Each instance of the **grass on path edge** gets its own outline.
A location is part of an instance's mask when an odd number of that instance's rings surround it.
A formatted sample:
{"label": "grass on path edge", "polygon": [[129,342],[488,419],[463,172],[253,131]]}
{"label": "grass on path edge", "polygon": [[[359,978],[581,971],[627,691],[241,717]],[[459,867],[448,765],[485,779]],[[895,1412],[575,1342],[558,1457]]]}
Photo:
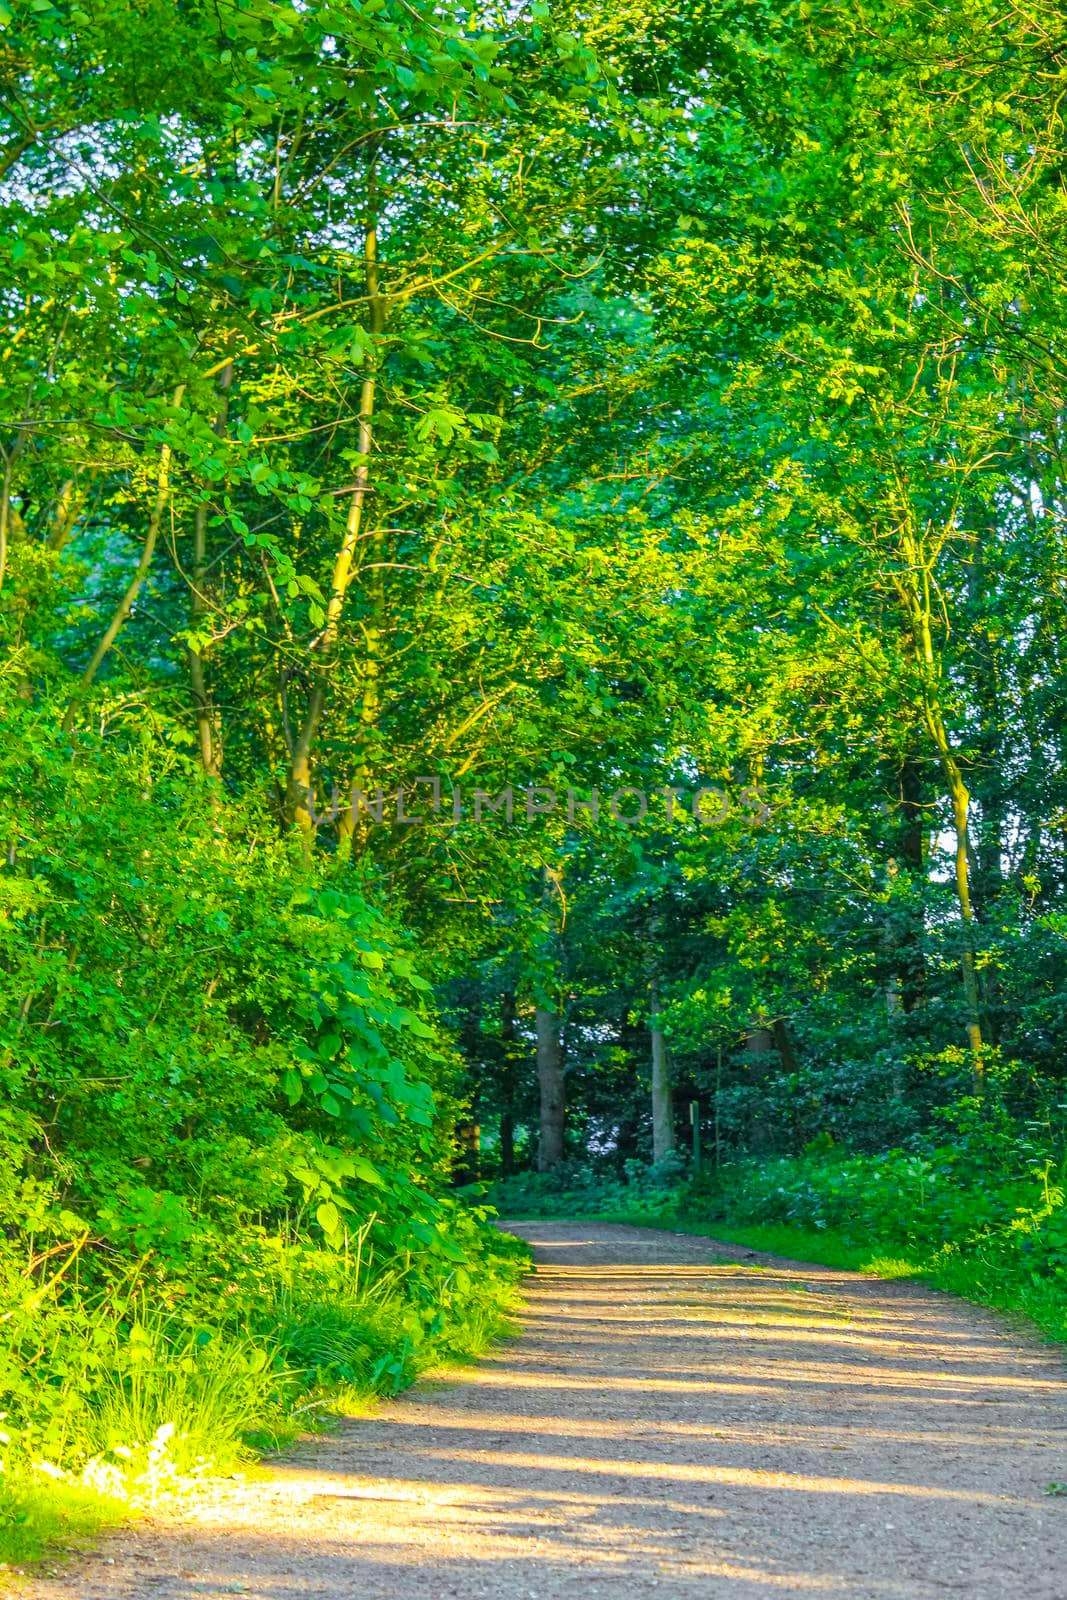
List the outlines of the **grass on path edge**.
{"label": "grass on path edge", "polygon": [[[455,1369],[478,1362],[488,1351],[518,1334],[522,1278],[530,1267],[526,1242],[489,1231],[493,1245],[470,1269],[472,1288],[467,1304],[459,1300],[441,1326],[430,1333],[417,1351],[404,1347],[390,1367],[381,1362],[366,1379],[308,1377],[309,1389],[293,1389],[285,1415],[272,1416],[265,1434],[258,1425],[260,1418],[250,1411],[239,1438],[219,1438],[217,1450],[199,1458],[200,1464],[187,1476],[180,1468],[161,1476],[162,1498],[152,1499],[150,1484],[138,1483],[139,1496],[132,1499],[121,1485],[112,1493],[105,1470],[91,1485],[25,1458],[13,1471],[0,1450],[0,1595],[18,1594],[26,1578],[56,1573],[73,1558],[95,1547],[104,1533],[137,1519],[143,1512],[193,1503],[238,1473],[252,1477],[269,1470],[270,1457],[302,1437],[331,1432],[344,1418],[372,1415],[378,1404],[418,1382],[439,1380]],[[6,1442],[3,1416],[0,1412],[0,1444]],[[313,1387],[313,1403],[306,1402]]]}

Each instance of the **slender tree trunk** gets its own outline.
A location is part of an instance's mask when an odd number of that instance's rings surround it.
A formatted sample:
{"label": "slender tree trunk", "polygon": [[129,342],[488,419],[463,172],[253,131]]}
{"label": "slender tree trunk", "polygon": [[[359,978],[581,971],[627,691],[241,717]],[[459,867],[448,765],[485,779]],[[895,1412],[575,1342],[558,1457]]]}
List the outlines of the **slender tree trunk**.
{"label": "slender tree trunk", "polygon": [[775,1054],[775,1046],[773,1036],[770,1029],[761,1024],[750,1028],[745,1035],[743,1049],[746,1065],[763,1075],[767,1069],[768,1058]]}
{"label": "slender tree trunk", "polygon": [[[357,449],[359,459],[350,495],[344,533],[334,561],[325,623],[315,648],[314,677],[303,721],[294,739],[286,792],[286,815],[309,839],[313,832],[309,804],[312,782],[311,760],[324,712],[329,681],[336,666],[336,654],[340,625],[363,527],[365,503],[370,487],[370,463],[374,440],[374,415],[377,392],[377,350],[372,348],[360,392]],[[377,251],[377,224],[372,212],[365,239],[364,260],[371,336],[376,342],[385,325],[385,304],[380,292]]]}
{"label": "slender tree trunk", "polygon": [[716,1054],[716,1067],[714,1113],[715,1167],[717,1171],[721,1166],[721,1107],[723,1052],[721,1040],[717,1043]]}
{"label": "slender tree trunk", "polygon": [[962,950],[961,961],[965,1034],[973,1056],[975,1076],[980,1075],[982,1039],[970,875],[970,857],[968,829],[970,797],[955,750],[951,744],[943,712],[940,688],[942,669],[934,644],[934,583],[932,573],[937,553],[926,548],[907,519],[902,534],[901,550],[906,571],[894,581],[909,618],[920,677],[923,718],[940,760],[952,808],[955,841],[954,872],[961,923]]}
{"label": "slender tree trunk", "polygon": [[[172,452],[169,444],[164,444],[161,450],[157,476],[156,495],[138,565],[88,665],[84,671],[64,717],[63,726],[67,732],[72,727],[78,704],[92,684],[98,671],[131,611],[150,568],[164,514],[170,499],[170,475]],[[183,383],[175,390],[172,402],[174,409],[180,406],[186,388]]]}
{"label": "slender tree trunk", "polygon": [[797,1071],[797,1060],[788,1026],[784,1018],[778,1016],[772,1024],[771,1032],[772,1038],[784,1071],[790,1073]]}
{"label": "slender tree trunk", "polygon": [[[214,733],[211,703],[207,688],[202,649],[198,642],[189,646],[188,659],[199,756],[203,771],[210,777],[218,777],[220,768],[220,749]],[[190,619],[194,633],[202,623],[206,609],[203,589],[205,579],[207,540],[207,506],[197,506],[194,516],[194,551]]]}
{"label": "slender tree trunk", "polygon": [[9,529],[11,517],[11,496],[14,452],[4,457],[2,476],[0,480],[0,589],[2,589],[6,575],[8,560]]}
{"label": "slender tree trunk", "polygon": [[965,1008],[965,1027],[969,1046],[975,1054],[975,1064],[978,1071],[983,1040],[980,1023],[979,989],[974,938],[974,918],[970,887],[970,861],[968,839],[969,794],[956,761],[950,756],[945,763],[953,810],[955,842],[955,878],[962,925],[963,947],[961,960]]}
{"label": "slender tree trunk", "polygon": [[9,451],[0,453],[3,466],[0,476],[0,589],[2,589],[7,573],[10,533],[17,525],[17,514],[12,503],[13,478],[16,461],[31,440],[34,430],[28,421],[30,398],[23,416],[23,423]]}
{"label": "slender tree trunk", "polygon": [[[972,634],[974,641],[974,691],[978,714],[973,783],[980,812],[971,876],[976,921],[988,925],[995,919],[997,902],[1003,890],[1003,855],[1007,824],[1007,800],[1003,750],[1004,712],[1002,701],[1000,648],[997,630],[986,613],[990,556],[996,561],[996,548],[989,552],[986,544],[996,536],[983,519],[976,532],[968,583],[968,596],[973,612]],[[981,975],[985,1018],[991,1041],[997,1043],[1000,1035],[1001,1005],[997,968],[991,963]]]}
{"label": "slender tree trunk", "polygon": [[453,1180],[458,1186],[477,1182],[480,1175],[481,1137],[480,1125],[474,1118],[472,1107],[472,1117],[459,1122],[455,1126],[455,1137],[456,1156],[453,1167]]}
{"label": "slender tree trunk", "polygon": [[898,975],[893,973],[885,980],[884,991],[887,1018],[892,1022],[903,1014],[903,1010],[900,981]]}
{"label": "slender tree trunk", "polygon": [[57,553],[63,549],[86,500],[86,492],[78,488],[75,478],[70,478],[63,483],[57,497],[56,507],[46,542],[48,550]]}
{"label": "slender tree trunk", "polygon": [[311,759],[324,712],[330,670],[335,663],[337,637],[345,600],[352,575],[352,566],[363,520],[364,498],[369,488],[369,465],[373,439],[373,411],[376,390],[374,376],[368,376],[361,387],[360,414],[357,448],[361,458],[351,495],[344,536],[335,560],[325,626],[321,636],[317,667],[304,718],[295,738],[287,788],[287,815],[309,834],[312,830],[309,803],[312,782]]}
{"label": "slender tree trunk", "polygon": [[514,991],[508,990],[501,996],[501,1034],[502,1050],[500,1096],[501,1104],[499,1133],[501,1175],[506,1178],[515,1172],[515,1147],[514,1143],[516,1080],[516,1001]]}
{"label": "slender tree trunk", "polygon": [[[745,1035],[742,1052],[744,1064],[756,1085],[765,1082],[771,1067],[771,1059],[776,1053],[774,1038],[770,1029],[763,1025],[756,1025],[749,1028]],[[774,1142],[771,1126],[761,1106],[754,1113],[749,1122],[748,1139],[752,1148],[761,1152],[769,1149]]]}
{"label": "slender tree trunk", "polygon": [[[191,645],[188,654],[190,681],[200,761],[206,775],[213,778],[220,777],[222,764],[221,734],[207,684],[203,653],[200,645]],[[193,634],[198,633],[208,612],[207,577],[207,537],[208,509],[205,503],[196,508],[194,519],[194,543],[191,582],[190,623]],[[226,394],[232,381],[233,367],[230,362],[220,371],[218,383],[223,398],[214,425],[215,434],[221,435],[225,427],[227,408]]]}
{"label": "slender tree trunk", "polygon": [[537,1068],[540,1102],[540,1135],[537,1164],[538,1171],[549,1171],[560,1164],[564,1156],[565,1090],[560,1016],[539,1004],[535,1013]]}
{"label": "slender tree trunk", "polygon": [[[961,970],[964,1005],[964,1025],[976,1075],[980,1074],[982,1039],[975,941],[974,916],[971,893],[971,866],[969,836],[969,818],[970,796],[956,755],[950,743],[939,705],[934,696],[929,694],[926,705],[926,720],[940,758],[952,808],[954,835],[954,875],[961,922]],[[927,633],[928,661],[932,659]]]}
{"label": "slender tree trunk", "polygon": [[[553,868],[546,862],[542,868],[540,892],[549,927],[543,952],[553,979],[551,987],[537,998],[535,1016],[537,1069],[540,1110],[540,1134],[537,1165],[539,1171],[549,1171],[561,1162],[564,1154],[565,1116],[566,1108],[562,1019],[557,1008],[551,1004],[548,996],[558,985],[558,975],[561,969],[561,948],[560,925],[563,903],[562,868]],[[560,908],[559,918],[552,904],[554,897]]]}
{"label": "slender tree trunk", "polygon": [[515,1124],[513,1111],[506,1106],[500,1113],[499,1132],[501,1177],[511,1177],[515,1170],[515,1149],[514,1138]]}
{"label": "slender tree trunk", "polygon": [[919,762],[911,756],[901,762],[898,791],[900,812],[899,842],[900,856],[909,881],[909,902],[905,910],[904,936],[897,942],[897,959],[901,1008],[907,1016],[922,1009],[926,997],[925,924],[926,826],[923,813],[923,782]]}
{"label": "slender tree trunk", "polygon": [[659,1012],[659,994],[657,981],[650,982],[650,1016],[651,1080],[653,1134],[653,1162],[657,1164],[665,1160],[675,1149],[675,1138],[673,1108],[673,1097],[668,1050]]}

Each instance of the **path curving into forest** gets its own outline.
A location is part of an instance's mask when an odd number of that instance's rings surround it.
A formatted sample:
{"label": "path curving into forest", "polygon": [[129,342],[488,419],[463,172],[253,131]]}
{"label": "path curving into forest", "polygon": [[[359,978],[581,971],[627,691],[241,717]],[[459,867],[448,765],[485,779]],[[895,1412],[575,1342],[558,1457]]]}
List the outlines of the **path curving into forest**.
{"label": "path curving into forest", "polygon": [[210,1600],[239,1593],[253,1600],[634,1600],[748,1600],[816,1596],[863,1600],[961,1595],[973,1600],[1067,1600],[1067,1500],[1046,1495],[1048,1482],[1067,1480],[1067,1370],[1054,1352],[1012,1334],[995,1317],[907,1283],[885,1283],[756,1254],[701,1238],[618,1226],[541,1222],[509,1224],[534,1244],[539,1270],[529,1289],[524,1333],[478,1366],[427,1386],[295,1454],[267,1482],[235,1488],[179,1526],[156,1525],[125,1532],[64,1580],[32,1585],[34,1600]]}

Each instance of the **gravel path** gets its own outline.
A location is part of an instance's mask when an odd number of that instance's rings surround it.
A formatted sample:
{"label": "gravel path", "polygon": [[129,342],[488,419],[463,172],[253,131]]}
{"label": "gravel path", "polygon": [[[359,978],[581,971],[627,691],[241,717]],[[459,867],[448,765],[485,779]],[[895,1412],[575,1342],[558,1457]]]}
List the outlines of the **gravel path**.
{"label": "gravel path", "polygon": [[31,1586],[33,1600],[194,1600],[241,1594],[252,1600],[651,1600],[747,1600],[815,1596],[862,1600],[960,1595],[973,1600],[1067,1600],[1067,1499],[1044,1494],[1050,1480],[1066,1480],[1067,1373],[1055,1354],[1010,1333],[992,1316],[906,1283],[885,1283],[766,1257],[701,1238],[594,1224],[511,1223],[535,1245],[539,1271],[529,1290],[525,1333],[479,1365],[419,1390],[291,1456],[266,1482],[238,1486],[179,1526],[147,1525],[122,1533],[70,1578]]}

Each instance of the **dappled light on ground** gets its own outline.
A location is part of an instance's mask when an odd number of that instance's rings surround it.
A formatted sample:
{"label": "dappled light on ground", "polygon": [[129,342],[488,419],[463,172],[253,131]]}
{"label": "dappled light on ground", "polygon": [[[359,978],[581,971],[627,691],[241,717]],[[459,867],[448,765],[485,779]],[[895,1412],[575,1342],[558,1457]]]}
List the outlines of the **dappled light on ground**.
{"label": "dappled light on ground", "polygon": [[1067,1377],[1056,1356],[1007,1332],[991,1317],[905,1283],[879,1283],[821,1269],[770,1264],[698,1239],[613,1226],[528,1225],[540,1259],[523,1335],[482,1363],[387,1407],[377,1419],[346,1424],[339,1436],[305,1446],[265,1481],[229,1489],[185,1525],[124,1535],[109,1567],[93,1562],[75,1584],[42,1586],[56,1600],[204,1600],[238,1592],[257,1600],[440,1600],[562,1600],[562,1596],[746,1600],[785,1595],[904,1600],[958,1593],[972,1600],[1063,1600],[1067,1553],[1067,1502],[1045,1494],[1048,1483],[1067,1477],[1063,1454]]}

